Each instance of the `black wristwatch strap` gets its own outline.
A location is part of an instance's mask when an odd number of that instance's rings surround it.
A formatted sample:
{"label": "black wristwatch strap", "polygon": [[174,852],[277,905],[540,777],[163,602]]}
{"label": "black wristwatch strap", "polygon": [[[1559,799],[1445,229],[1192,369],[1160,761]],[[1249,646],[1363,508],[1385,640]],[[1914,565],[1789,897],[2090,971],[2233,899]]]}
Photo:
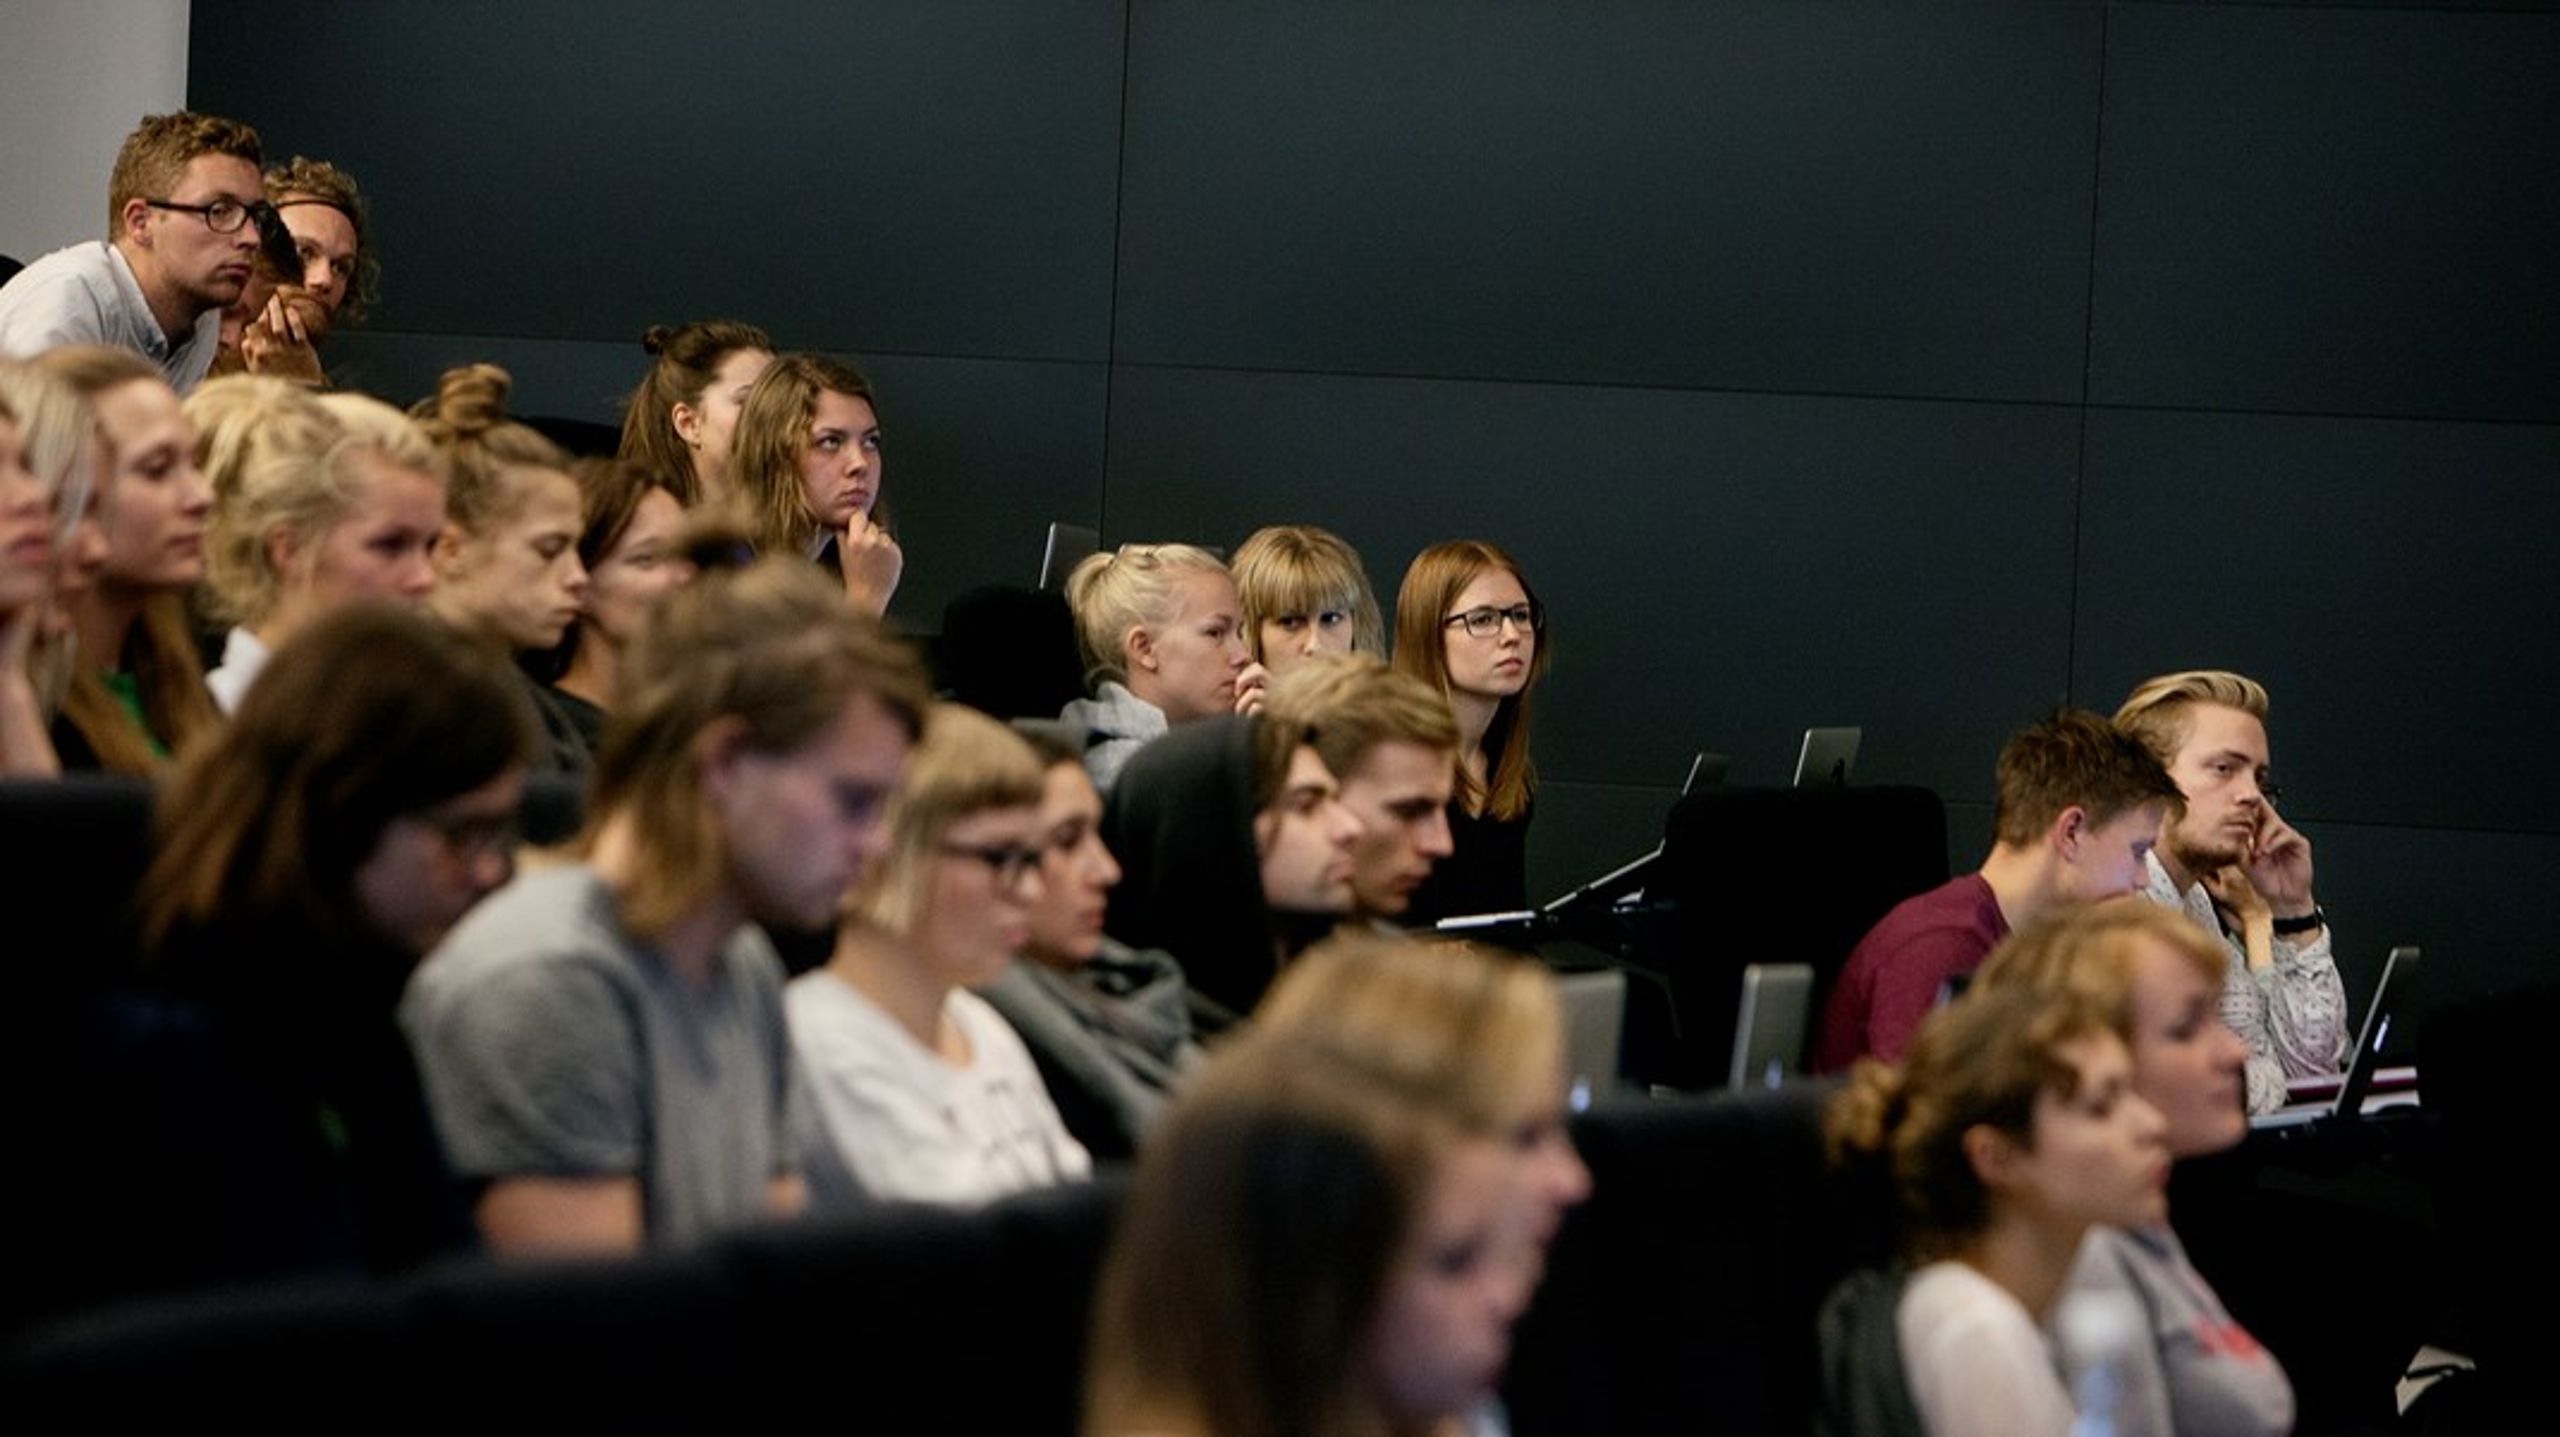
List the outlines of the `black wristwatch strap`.
{"label": "black wristwatch strap", "polygon": [[2309,914],[2291,918],[2275,918],[2272,922],[2272,930],[2275,934],[2288,936],[2315,930],[2326,925],[2325,910],[2316,904]]}

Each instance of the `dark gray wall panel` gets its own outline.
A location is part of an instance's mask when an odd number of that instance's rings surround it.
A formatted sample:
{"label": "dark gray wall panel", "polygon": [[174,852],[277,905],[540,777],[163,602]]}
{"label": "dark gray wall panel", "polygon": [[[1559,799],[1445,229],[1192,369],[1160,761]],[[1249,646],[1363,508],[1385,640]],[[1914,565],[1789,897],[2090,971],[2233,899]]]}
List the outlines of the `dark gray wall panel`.
{"label": "dark gray wall panel", "polygon": [[1732,754],[1734,783],[1785,782],[1806,724],[1857,723],[1868,729],[1862,775],[1967,794],[1986,782],[1989,745],[2066,687],[2076,413],[2048,408],[1122,368],[1114,381],[1108,535],[1232,544],[1260,523],[1299,521],[1334,527],[1360,549],[1387,604],[1411,556],[1429,542],[1472,535],[1512,549],[1552,613],[1556,667],[1541,695],[1536,751],[1550,776],[1577,781],[1675,785],[1699,746]]}
{"label": "dark gray wall panel", "polygon": [[1320,0],[1137,0],[1133,7],[1118,340],[1120,358],[1204,365],[2075,401],[2079,398],[2100,28],[2094,7],[1749,4]]}
{"label": "dark gray wall panel", "polygon": [[2355,12],[2263,6],[2126,7],[2110,11],[2092,324],[2091,397],[2101,402],[2441,417],[2560,418],[2560,189],[2560,16]]}
{"label": "dark gray wall panel", "polygon": [[2551,556],[2560,521],[2560,427],[2099,411],[2090,413],[2074,692],[2093,706],[2110,707],[2144,675],[2201,665],[2241,669],[2268,684],[2275,704],[2271,740],[2294,816],[2387,823],[2560,832],[2560,751],[2550,743],[2550,716],[2560,698],[2560,573]]}
{"label": "dark gray wall panel", "polygon": [[1666,819],[1679,794],[1676,787],[1646,787],[1549,781],[1540,788],[1536,818],[1530,829],[1528,851],[1529,897],[1540,904],[1644,854],[1662,840]]}
{"label": "dark gray wall panel", "polygon": [[1119,4],[714,3],[642,0],[605,7],[472,3],[345,6],[270,1],[200,5],[194,16],[190,103],[258,123],[275,154],[305,151],[347,164],[373,199],[386,267],[384,323],[413,331],[634,341],[649,324],[724,312],[765,324],[786,346],[1104,359],[1108,333],[1123,34]]}
{"label": "dark gray wall panel", "polygon": [[[1096,524],[1101,508],[1104,366],[1075,364],[850,355],[875,385],[884,430],[886,489],[908,565],[891,614],[912,631],[937,631],[946,601],[965,589],[988,583],[1031,584],[1037,577],[1045,524],[1054,519]],[[643,358],[636,346],[373,333],[347,337],[345,374],[403,404],[432,390],[443,368],[484,358],[508,368],[518,384],[511,405],[518,412],[618,423],[619,400],[636,378]]]}
{"label": "dark gray wall panel", "polygon": [[2336,922],[2342,976],[2359,1018],[2389,947],[2409,942],[2424,947],[2428,964],[2419,994],[2431,1004],[2525,983],[2551,981],[2557,956],[2546,915],[2536,901],[2560,869],[2560,836],[2314,825],[2305,830],[2315,845],[2318,895]]}

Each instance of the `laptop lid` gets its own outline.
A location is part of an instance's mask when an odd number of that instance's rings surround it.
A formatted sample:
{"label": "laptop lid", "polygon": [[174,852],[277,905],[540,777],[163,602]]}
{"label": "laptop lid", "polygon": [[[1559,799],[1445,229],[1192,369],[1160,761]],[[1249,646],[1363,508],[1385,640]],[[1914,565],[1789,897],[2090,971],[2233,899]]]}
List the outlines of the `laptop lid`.
{"label": "laptop lid", "polygon": [[1755,964],[1745,967],[1727,1084],[1733,1088],[1776,1088],[1799,1073],[1805,1048],[1814,977],[1811,964]]}
{"label": "laptop lid", "polygon": [[1060,522],[1052,522],[1047,527],[1038,586],[1044,592],[1063,592],[1067,576],[1082,559],[1099,551],[1099,533],[1096,529]]}
{"label": "laptop lid", "polygon": [[1849,782],[1862,737],[1862,729],[1857,727],[1816,727],[1805,730],[1793,781],[1795,787],[1826,785],[1845,787]]}
{"label": "laptop lid", "polygon": [[2349,1117],[2359,1116],[2388,1039],[2396,1008],[2406,994],[2420,961],[2420,948],[2401,945],[2390,950],[2373,999],[2368,1008],[2332,1112],[2334,1116]]}

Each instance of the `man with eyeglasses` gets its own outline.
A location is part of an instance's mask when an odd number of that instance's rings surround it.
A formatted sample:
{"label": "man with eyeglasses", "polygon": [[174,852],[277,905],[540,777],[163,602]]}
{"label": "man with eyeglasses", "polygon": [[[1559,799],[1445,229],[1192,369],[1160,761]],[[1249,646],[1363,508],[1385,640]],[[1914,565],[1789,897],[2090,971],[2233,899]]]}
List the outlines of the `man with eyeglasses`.
{"label": "man with eyeglasses", "polygon": [[2231,962],[2221,998],[2222,1019],[2248,1044],[2247,1089],[2250,1111],[2261,1114],[2285,1105],[2287,1079],[2333,1077],[2341,1071],[2347,1045],[2346,1002],[2324,913],[2314,896],[2311,844],[2276,813],[2265,721],[2269,706],[2267,690],[2251,678],[2225,671],[2195,670],[2156,676],[2134,687],[2115,719],[2144,742],[2176,781],[2186,801],[2148,859],[2148,897],[2181,910],[2221,939]]}
{"label": "man with eyeglasses", "polygon": [[27,357],[64,345],[94,343],[132,349],[153,360],[182,395],[203,379],[219,348],[221,313],[249,284],[264,227],[279,223],[264,198],[259,137],[241,122],[189,112],[147,117],[121,146],[110,180],[110,237],[53,252],[33,262],[0,290],[0,356]]}

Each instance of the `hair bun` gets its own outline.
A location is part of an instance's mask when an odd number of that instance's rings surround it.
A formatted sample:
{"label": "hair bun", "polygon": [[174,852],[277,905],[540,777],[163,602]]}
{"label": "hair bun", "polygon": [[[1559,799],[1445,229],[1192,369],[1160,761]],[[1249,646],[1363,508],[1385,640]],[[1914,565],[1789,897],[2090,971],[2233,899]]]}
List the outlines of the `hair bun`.
{"label": "hair bun", "polygon": [[511,375],[505,369],[490,363],[477,363],[445,372],[439,387],[435,414],[459,436],[481,435],[505,420],[505,404],[512,386]]}
{"label": "hair bun", "polygon": [[644,331],[641,341],[643,351],[654,357],[663,354],[675,336],[675,331],[664,325],[652,325]]}

